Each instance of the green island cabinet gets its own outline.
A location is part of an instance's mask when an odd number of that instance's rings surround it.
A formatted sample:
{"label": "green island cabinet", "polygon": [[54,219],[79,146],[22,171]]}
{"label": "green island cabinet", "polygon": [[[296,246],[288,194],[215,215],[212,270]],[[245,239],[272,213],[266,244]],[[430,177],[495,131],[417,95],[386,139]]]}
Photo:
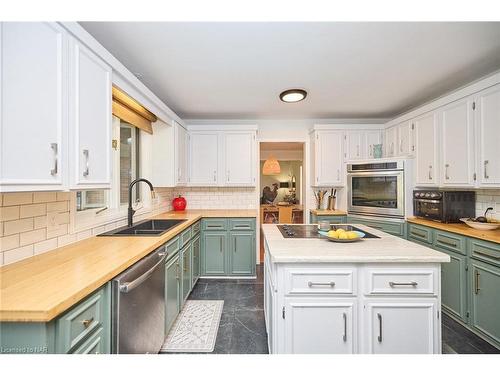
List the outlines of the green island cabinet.
{"label": "green island cabinet", "polygon": [[391,222],[386,220],[382,220],[361,218],[356,216],[348,215],[345,223],[356,225],[354,224],[361,224],[384,232],[398,237],[405,238],[406,236],[406,222]]}
{"label": "green island cabinet", "polygon": [[407,230],[407,239],[450,255],[451,263],[443,263],[441,269],[442,308],[445,312],[463,325],[495,346],[500,348],[500,244],[482,240],[413,223],[408,223]]}
{"label": "green island cabinet", "polygon": [[62,354],[66,353],[81,354],[105,354],[111,352],[111,283],[109,282],[102,287],[48,323],[25,322],[0,322],[0,354],[33,354],[56,353]]}
{"label": "green island cabinet", "polygon": [[251,277],[255,276],[256,249],[255,218],[208,218],[202,219],[201,228],[201,264],[200,275],[204,277],[229,276],[235,277],[239,276],[247,277]]}

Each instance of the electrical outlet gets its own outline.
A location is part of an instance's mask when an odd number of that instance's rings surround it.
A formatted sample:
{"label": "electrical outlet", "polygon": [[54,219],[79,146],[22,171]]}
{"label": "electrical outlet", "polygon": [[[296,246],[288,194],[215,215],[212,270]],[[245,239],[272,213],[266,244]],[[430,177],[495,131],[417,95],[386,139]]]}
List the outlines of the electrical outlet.
{"label": "electrical outlet", "polygon": [[56,212],[51,212],[47,213],[47,230],[54,230],[58,229],[57,217],[58,213]]}

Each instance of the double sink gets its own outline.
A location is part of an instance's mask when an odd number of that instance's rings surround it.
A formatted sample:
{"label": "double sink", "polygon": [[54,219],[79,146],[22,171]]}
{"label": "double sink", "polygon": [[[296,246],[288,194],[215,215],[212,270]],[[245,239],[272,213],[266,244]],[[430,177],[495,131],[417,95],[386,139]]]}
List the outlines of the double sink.
{"label": "double sink", "polygon": [[137,223],[132,226],[128,227],[128,226],[118,228],[98,235],[99,236],[159,236],[179,225],[188,219],[149,219]]}

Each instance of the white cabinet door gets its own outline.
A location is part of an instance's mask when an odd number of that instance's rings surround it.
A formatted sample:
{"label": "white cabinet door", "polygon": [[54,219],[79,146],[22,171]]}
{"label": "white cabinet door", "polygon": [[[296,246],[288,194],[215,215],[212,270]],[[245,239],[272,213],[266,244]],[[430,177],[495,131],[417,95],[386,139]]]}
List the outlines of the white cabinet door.
{"label": "white cabinet door", "polygon": [[174,135],[176,143],[175,144],[175,180],[177,186],[183,186],[187,184],[188,180],[188,134],[186,129],[177,123],[174,123]]}
{"label": "white cabinet door", "polygon": [[500,85],[496,85],[479,93],[475,101],[476,105],[475,112],[475,126],[477,132],[476,155],[478,155],[477,175],[480,186],[487,187],[500,187]]}
{"label": "white cabinet door", "polygon": [[290,354],[348,354],[356,352],[356,340],[354,327],[356,323],[356,305],[355,300],[326,298],[286,298],[284,311],[286,331],[285,346],[285,353]]}
{"label": "white cabinet door", "polygon": [[255,186],[255,170],[256,166],[255,159],[255,132],[229,132],[223,134],[224,140],[224,153],[225,175],[224,185],[233,186]]}
{"label": "white cabinet door", "polygon": [[1,84],[0,97],[0,191],[45,190],[60,190],[65,188],[65,153],[64,146],[67,128],[67,91],[66,87],[67,47],[67,35],[56,23],[32,22],[7,22],[0,24],[0,80]]}
{"label": "white cabinet door", "polygon": [[438,178],[438,147],[439,143],[438,120],[437,112],[431,112],[417,118],[413,122],[415,125],[415,147],[415,153],[416,157],[415,168],[415,182],[416,186],[438,186],[439,183]]}
{"label": "white cabinet door", "polygon": [[397,140],[398,130],[397,126],[394,126],[385,130],[385,151],[386,157],[389,157],[396,156],[397,151],[396,144]]}
{"label": "white cabinet door", "polygon": [[111,163],[112,153],[111,141],[112,123],[112,69],[91,51],[72,38],[70,42],[70,141],[71,188],[77,189],[88,188],[110,188],[112,175]]}
{"label": "white cabinet door", "polygon": [[343,173],[344,164],[343,151],[343,131],[316,131],[314,143],[314,147],[315,161],[314,159],[315,177],[313,184],[315,186],[341,186],[344,184]]}
{"label": "white cabinet door", "polygon": [[442,108],[440,112],[441,140],[441,156],[440,161],[441,165],[440,172],[441,176],[440,180],[442,186],[465,187],[469,187],[474,185],[473,175],[474,171],[473,117],[473,101],[471,96],[452,103]]}
{"label": "white cabinet door", "polygon": [[365,150],[366,141],[364,132],[360,131],[348,131],[345,136],[346,140],[346,159],[351,160],[362,159],[366,157],[364,150]]}
{"label": "white cabinet door", "polygon": [[382,144],[382,131],[378,130],[375,130],[371,131],[366,131],[366,146],[365,151],[366,157],[370,159],[375,157],[374,156],[374,145],[378,144]]}
{"label": "white cabinet door", "polygon": [[440,330],[437,318],[437,300],[387,300],[366,303],[366,331],[367,339],[365,351],[369,353],[380,354],[427,354],[440,353],[439,340],[439,334]]}
{"label": "white cabinet door", "polygon": [[413,136],[413,122],[407,122],[404,122],[397,126],[397,145],[396,156],[408,156],[413,154],[414,147]]}
{"label": "white cabinet door", "polygon": [[189,181],[190,185],[205,186],[214,186],[218,185],[218,179],[219,141],[219,134],[215,132],[192,132],[189,137],[190,138],[189,145],[190,151],[189,156],[190,170]]}

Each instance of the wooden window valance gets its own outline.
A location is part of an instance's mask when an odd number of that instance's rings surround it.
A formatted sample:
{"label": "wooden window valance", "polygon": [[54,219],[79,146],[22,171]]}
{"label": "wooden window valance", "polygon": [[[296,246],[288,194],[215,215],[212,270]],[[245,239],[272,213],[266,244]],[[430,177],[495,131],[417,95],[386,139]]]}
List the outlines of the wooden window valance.
{"label": "wooden window valance", "polygon": [[142,130],[151,134],[153,133],[152,128],[152,123],[156,121],[157,117],[134,99],[113,85],[112,90],[112,109],[113,115],[134,126]]}

